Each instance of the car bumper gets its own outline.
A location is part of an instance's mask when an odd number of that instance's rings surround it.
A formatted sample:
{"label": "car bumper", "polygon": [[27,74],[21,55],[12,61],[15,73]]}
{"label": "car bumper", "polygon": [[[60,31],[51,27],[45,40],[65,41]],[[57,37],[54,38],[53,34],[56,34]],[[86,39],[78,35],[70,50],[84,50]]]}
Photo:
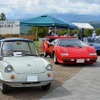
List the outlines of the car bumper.
{"label": "car bumper", "polygon": [[[15,72],[8,74],[7,72],[6,74],[4,73],[1,74],[0,72],[1,76],[0,74],[0,80],[4,82],[6,84],[12,87],[25,87],[40,86],[45,85],[51,82],[52,82],[52,81],[54,78],[53,71],[46,71],[48,72],[38,74],[19,74],[13,73]],[[15,78],[13,79],[10,78],[11,75],[14,75]],[[52,76],[50,76],[48,78],[48,73]],[[31,79],[28,79],[28,77],[31,77]],[[34,75],[36,77],[34,80]]]}
{"label": "car bumper", "polygon": [[47,85],[47,84],[52,82],[52,80],[48,80],[50,81],[44,81],[38,82],[40,81],[36,82],[26,82],[28,81],[24,82],[7,82],[3,81],[4,83],[11,87],[31,87],[42,86]]}
{"label": "car bumper", "polygon": [[59,61],[60,63],[69,64],[76,64],[80,63],[89,64],[96,63],[97,58],[96,57],[92,58],[87,57],[89,58],[81,58],[83,57],[79,58],[73,58],[75,57],[71,58],[63,58],[60,60]]}

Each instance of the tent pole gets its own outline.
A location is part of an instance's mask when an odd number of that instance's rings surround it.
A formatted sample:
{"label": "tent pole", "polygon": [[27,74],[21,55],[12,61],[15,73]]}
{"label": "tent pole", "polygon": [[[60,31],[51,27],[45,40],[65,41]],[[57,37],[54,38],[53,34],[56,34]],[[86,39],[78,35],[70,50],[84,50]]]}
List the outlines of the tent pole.
{"label": "tent pole", "polygon": [[55,27],[55,35],[56,33],[56,25]]}
{"label": "tent pole", "polygon": [[68,27],[68,36],[70,36],[70,29]]}

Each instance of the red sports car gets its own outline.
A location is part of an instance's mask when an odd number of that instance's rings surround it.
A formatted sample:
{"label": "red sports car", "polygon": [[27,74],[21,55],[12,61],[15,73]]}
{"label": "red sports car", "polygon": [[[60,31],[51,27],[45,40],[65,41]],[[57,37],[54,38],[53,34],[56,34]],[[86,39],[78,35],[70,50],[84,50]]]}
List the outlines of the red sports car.
{"label": "red sports car", "polygon": [[43,49],[45,58],[48,55],[52,56],[53,58],[54,63],[57,64],[55,63],[71,64],[79,63],[92,64],[96,62],[97,58],[97,54],[95,48],[91,46],[89,46],[80,40],[76,38],[70,37],[51,37],[51,39],[49,35],[49,39],[47,36],[47,40],[44,42]]}

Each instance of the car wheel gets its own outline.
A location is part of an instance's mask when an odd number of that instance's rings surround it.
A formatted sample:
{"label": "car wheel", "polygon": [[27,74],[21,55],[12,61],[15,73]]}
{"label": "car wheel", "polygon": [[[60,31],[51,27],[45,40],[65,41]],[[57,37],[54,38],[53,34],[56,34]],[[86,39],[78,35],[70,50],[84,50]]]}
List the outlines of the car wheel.
{"label": "car wheel", "polygon": [[47,54],[45,48],[44,51],[44,57],[47,57]]}
{"label": "car wheel", "polygon": [[0,82],[0,88],[2,93],[4,94],[8,92],[8,87],[9,89],[8,85],[7,85],[2,82]]}
{"label": "car wheel", "polygon": [[58,63],[56,55],[56,53],[54,53],[53,60],[56,65]]}
{"label": "car wheel", "polygon": [[50,89],[51,83],[48,84],[43,86],[42,85],[42,90],[47,91]]}

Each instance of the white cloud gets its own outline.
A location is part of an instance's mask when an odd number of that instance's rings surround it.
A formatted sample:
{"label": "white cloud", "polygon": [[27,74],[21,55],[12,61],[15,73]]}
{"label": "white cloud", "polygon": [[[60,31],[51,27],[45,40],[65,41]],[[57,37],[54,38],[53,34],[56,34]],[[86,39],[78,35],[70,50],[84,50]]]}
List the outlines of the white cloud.
{"label": "white cloud", "polygon": [[16,17],[16,15],[20,16],[20,14],[22,18],[22,15],[29,14],[33,15],[38,14],[42,14],[57,13],[69,13],[84,14],[95,14],[100,15],[100,10],[99,12],[100,6],[100,1],[98,0],[83,0],[85,1],[81,0],[47,0],[49,1],[45,0],[7,0],[3,1],[5,0],[0,0],[0,13],[3,12],[9,17],[10,16]]}

